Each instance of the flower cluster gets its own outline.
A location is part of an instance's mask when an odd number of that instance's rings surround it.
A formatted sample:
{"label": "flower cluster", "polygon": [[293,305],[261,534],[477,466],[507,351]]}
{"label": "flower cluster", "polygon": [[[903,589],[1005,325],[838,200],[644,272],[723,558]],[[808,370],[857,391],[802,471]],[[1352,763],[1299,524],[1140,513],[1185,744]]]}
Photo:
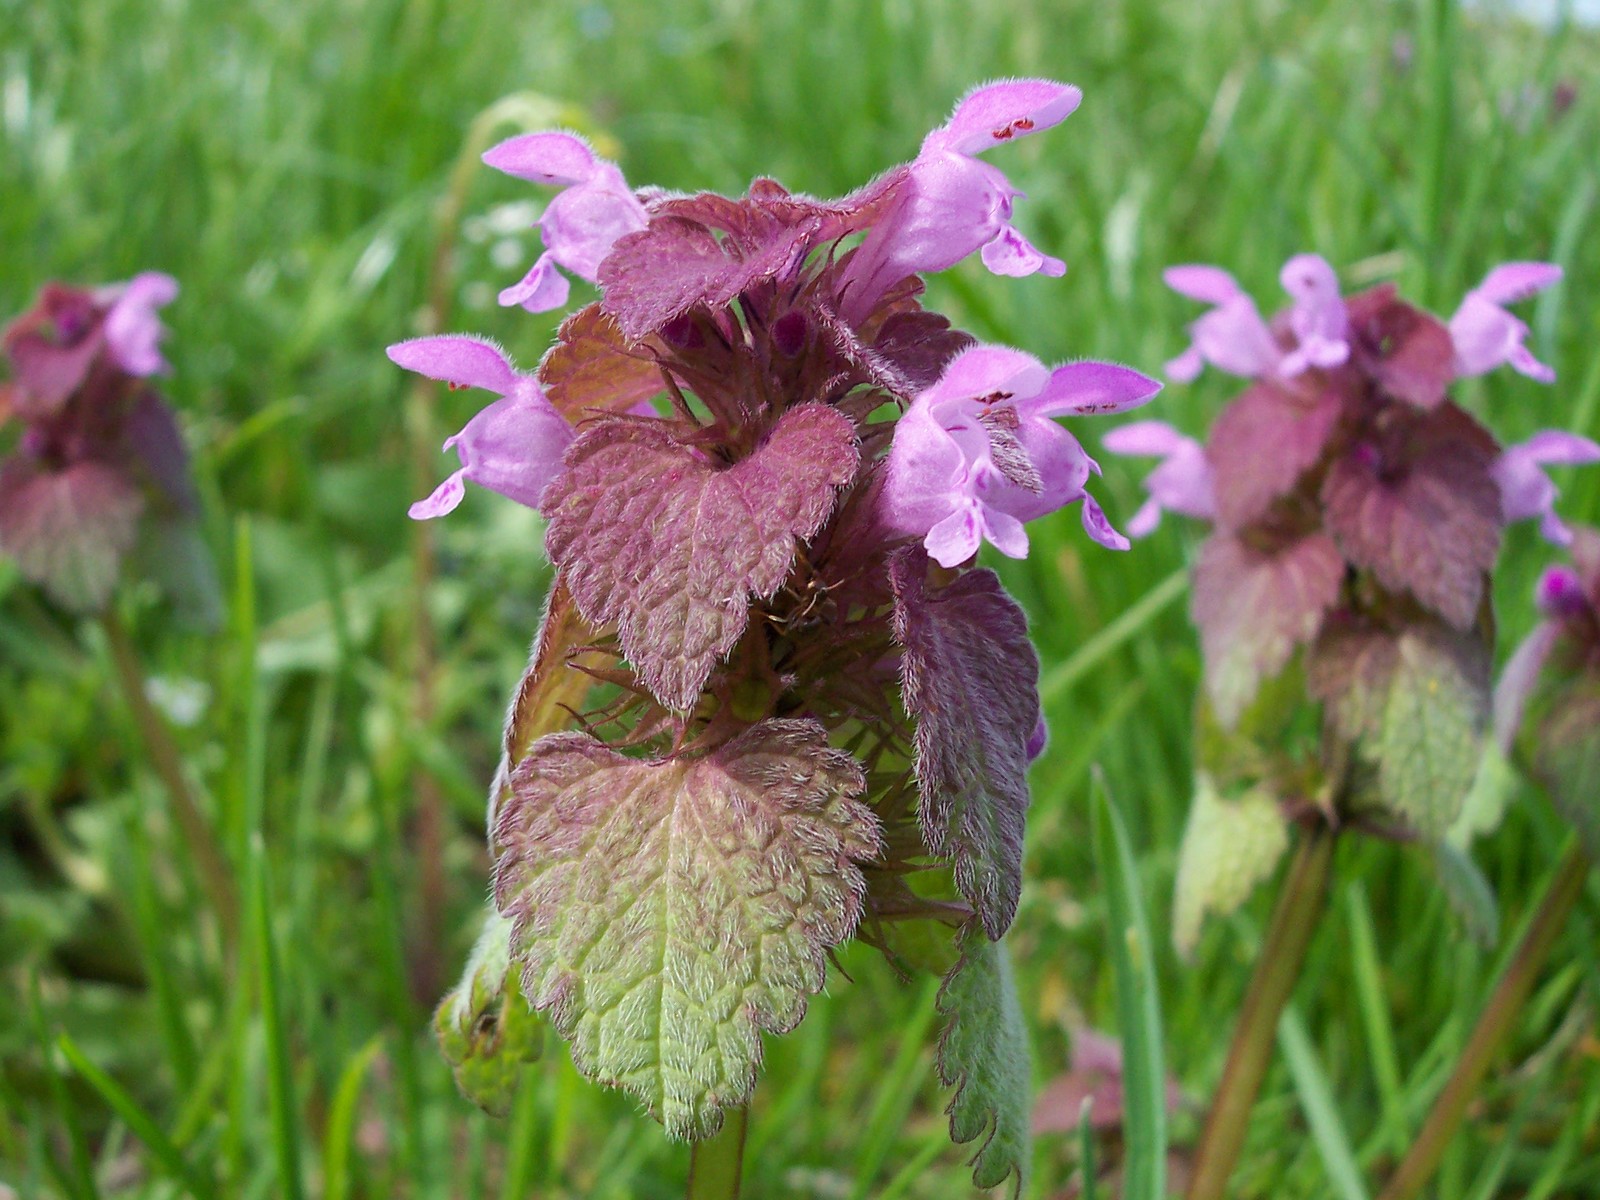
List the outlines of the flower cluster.
{"label": "flower cluster", "polygon": [[123,284],[85,290],[52,283],[0,336],[12,377],[0,390],[0,426],[15,420],[22,430],[11,453],[0,460],[0,549],[64,605],[87,612],[104,607],[120,574],[123,559],[144,541],[159,544],[146,565],[172,584],[172,539],[191,535],[197,500],[189,475],[187,453],[169,408],[148,380],[168,368],[159,348],[164,332],[156,311],[177,296],[177,282],[162,273],[144,273]]}
{"label": "flower cluster", "polygon": [[[455,507],[466,479],[542,511],[556,582],[535,657],[514,704],[490,813],[496,901],[520,989],[571,1041],[580,1068],[638,1093],[676,1136],[705,1137],[752,1087],[761,1032],[789,1029],[819,986],[828,949],[856,932],[892,953],[907,918],[934,918],[966,947],[946,994],[992,1010],[1000,968],[992,949],[1017,907],[1027,765],[1046,740],[1025,618],[991,572],[971,565],[984,539],[1012,557],[1027,553],[1024,523],[1075,503],[1096,543],[1126,547],[1084,487],[1098,468],[1058,418],[1124,411],[1150,399],[1160,384],[1124,366],[1081,360],[1052,368],[1018,349],[979,344],[920,303],[921,277],[977,253],[999,275],[1061,274],[1064,265],[1035,249],[1011,222],[1020,192],[978,154],[1060,123],[1079,104],[1077,89],[1040,79],[979,87],[926,140],[917,158],[839,200],[819,201],[758,178],[743,198],[630,190],[619,170],[570,133],[530,133],[493,148],[485,162],[518,177],[561,189],[539,222],[546,252],[501,302],[543,311],[566,301],[569,273],[599,287],[600,299],[570,315],[534,373],[520,374],[497,346],[470,336],[425,337],[390,347],[400,366],[499,397],[450,440],[462,466],[411,514],[431,518]],[[955,1011],[941,1069],[951,1082],[967,1077],[994,1017]],[[992,1182],[1020,1169],[1025,1117],[1005,1116],[977,1171]],[[952,1110],[962,1140],[989,1125],[994,1100],[963,1088]],[[907,872],[948,864],[953,887],[912,890]],[[570,709],[582,730],[559,732]]]}

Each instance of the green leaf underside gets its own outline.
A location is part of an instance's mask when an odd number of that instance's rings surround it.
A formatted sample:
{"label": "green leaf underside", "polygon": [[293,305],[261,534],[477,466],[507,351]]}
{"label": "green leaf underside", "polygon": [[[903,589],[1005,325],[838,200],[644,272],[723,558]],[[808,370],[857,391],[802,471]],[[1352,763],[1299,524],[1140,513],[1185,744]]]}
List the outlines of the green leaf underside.
{"label": "green leaf underside", "polygon": [[880,849],[876,818],[854,798],[865,788],[864,774],[851,756],[827,747],[825,731],[814,721],[773,720],[760,723],[702,759],[647,762],[629,759],[583,734],[554,734],[535,743],[513,773],[511,794],[496,819],[495,905],[512,921],[511,958],[521,968],[524,993],[571,1043],[574,1062],[583,1075],[637,1095],[675,1138],[704,1139],[718,1131],[724,1110],[748,1100],[762,1056],[760,1033],[792,1030],[825,977],[826,950],[849,937],[859,919],[864,882],[858,865]]}
{"label": "green leaf underside", "polygon": [[954,860],[956,886],[975,908],[989,937],[997,940],[1011,924],[1020,894],[1024,822],[1029,799],[1026,745],[1039,717],[1038,658],[1028,637],[1026,617],[990,570],[972,570],[942,589],[928,588],[923,580],[928,560],[920,551],[897,559],[890,569],[895,595],[895,635],[904,650],[902,665],[905,709],[917,722],[915,737],[916,769],[921,794],[920,817],[927,846],[936,855]]}
{"label": "green leaf underside", "polygon": [[16,456],[0,472],[0,550],[14,557],[24,576],[44,587],[61,605],[88,613],[104,607],[115,587],[124,555],[134,547],[143,500],[138,490],[118,469],[93,461],[81,462],[62,471],[46,470]]}
{"label": "green leaf underside", "polygon": [[1536,771],[1546,785],[1559,812],[1573,824],[1590,859],[1600,864],[1600,685],[1588,680],[1576,693],[1561,695],[1540,727],[1534,755]]}
{"label": "green leaf underside", "polygon": [[623,651],[651,692],[669,709],[690,709],[716,663],[747,628],[750,596],[771,596],[787,578],[798,542],[815,535],[832,511],[837,490],[852,480],[858,461],[853,424],[837,410],[814,404],[788,410],[755,453],[728,467],[679,442],[670,423],[623,417],[599,418],[569,448],[566,467],[545,496],[546,546],[584,617],[597,627],[615,623]]}
{"label": "green leaf underside", "polygon": [[544,1025],[522,996],[515,973],[509,971],[509,945],[512,923],[490,908],[459,985],[443,998],[434,1016],[434,1028],[443,1053],[452,1066],[458,1087],[469,1099],[494,1116],[506,1116],[513,1102],[524,1064],[537,1060],[542,1052]]}
{"label": "green leaf underside", "polygon": [[1173,905],[1173,943],[1179,954],[1187,958],[1194,950],[1207,914],[1226,916],[1243,904],[1258,885],[1272,874],[1288,845],[1288,827],[1273,796],[1264,788],[1253,788],[1232,799],[1222,798],[1208,773],[1197,774],[1194,794],[1179,853]]}
{"label": "green leaf underside", "polygon": [[974,1184],[981,1188],[997,1187],[1012,1176],[1011,1194],[1018,1197],[1026,1184],[1030,1154],[1031,1079],[1026,1028],[1015,986],[1009,955],[1003,943],[991,941],[971,925],[962,936],[962,956],[940,990],[939,1009],[948,1019],[939,1047],[937,1067],[942,1083],[957,1089],[949,1107],[951,1140],[959,1145],[983,1139],[972,1161]]}
{"label": "green leaf underside", "polygon": [[1289,661],[1297,647],[1315,637],[1326,613],[1337,599],[1346,563],[1329,537],[1313,533],[1272,553],[1263,553],[1220,531],[1206,541],[1196,562],[1191,612],[1201,634],[1206,684],[1217,718],[1224,728],[1232,728],[1249,705],[1262,681],[1277,674]]}
{"label": "green leaf underside", "polygon": [[1492,947],[1498,935],[1500,918],[1497,902],[1492,885],[1469,853],[1447,838],[1434,844],[1431,848],[1437,879],[1453,910],[1471,938],[1485,948]]}

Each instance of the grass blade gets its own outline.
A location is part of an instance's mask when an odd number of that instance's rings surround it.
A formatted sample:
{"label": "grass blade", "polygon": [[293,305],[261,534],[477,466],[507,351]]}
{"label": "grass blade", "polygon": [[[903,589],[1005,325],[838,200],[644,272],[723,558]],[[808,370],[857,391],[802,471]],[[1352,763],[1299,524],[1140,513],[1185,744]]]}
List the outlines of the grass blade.
{"label": "grass blade", "polygon": [[1350,1141],[1337,1110],[1328,1081],[1303,1022],[1291,1004],[1285,1008],[1278,1022],[1278,1040],[1335,1195],[1345,1200],[1368,1200],[1368,1194],[1361,1177]]}

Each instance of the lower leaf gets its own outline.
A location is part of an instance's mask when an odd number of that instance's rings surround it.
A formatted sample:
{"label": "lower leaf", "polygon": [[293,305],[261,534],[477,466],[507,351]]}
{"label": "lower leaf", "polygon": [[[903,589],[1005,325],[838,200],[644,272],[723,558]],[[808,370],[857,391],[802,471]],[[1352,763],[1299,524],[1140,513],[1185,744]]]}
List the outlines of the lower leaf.
{"label": "lower leaf", "polygon": [[537,1060],[543,1050],[544,1026],[522,996],[515,973],[509,970],[509,945],[512,923],[490,908],[459,985],[442,1000],[434,1016],[434,1028],[443,1053],[452,1066],[459,1089],[491,1115],[504,1116],[510,1109],[524,1064]]}

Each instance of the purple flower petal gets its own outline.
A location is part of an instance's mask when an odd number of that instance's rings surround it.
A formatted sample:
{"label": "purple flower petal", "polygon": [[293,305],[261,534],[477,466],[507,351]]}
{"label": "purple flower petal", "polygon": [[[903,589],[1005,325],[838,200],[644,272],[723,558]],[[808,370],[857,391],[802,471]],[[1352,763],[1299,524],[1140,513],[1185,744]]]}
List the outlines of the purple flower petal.
{"label": "purple flower petal", "polygon": [[145,272],[137,276],[118,290],[106,314],[104,328],[105,338],[113,358],[124,371],[135,376],[148,376],[169,369],[159,350],[159,344],[166,332],[156,315],[156,310],[173,301],[178,293],[178,284],[171,276],[157,272]]}
{"label": "purple flower petal", "polygon": [[1158,527],[1162,510],[1207,520],[1214,518],[1216,506],[1213,470],[1202,445],[1162,421],[1140,421],[1111,430],[1101,441],[1113,453],[1132,456],[1155,456],[1164,459],[1143,481],[1150,497],[1128,524],[1129,533],[1136,538],[1146,536]]}
{"label": "purple flower petal", "polygon": [[1525,344],[1529,327],[1500,306],[1525,299],[1561,279],[1562,271],[1552,263],[1509,263],[1491,270],[1479,287],[1469,292],[1448,324],[1455,351],[1455,368],[1458,376],[1480,375],[1504,363],[1536,381],[1550,383],[1556,378],[1553,369],[1535,359]]}
{"label": "purple flower petal", "polygon": [[1163,282],[1181,295],[1213,306],[1225,304],[1244,293],[1232,275],[1218,267],[1199,264],[1188,264],[1168,268],[1163,273]]}
{"label": "purple flower petal", "polygon": [[1495,461],[1491,472],[1500,490],[1503,521],[1507,523],[1540,517],[1542,537],[1555,544],[1564,545],[1571,543],[1572,533],[1555,514],[1554,505],[1561,492],[1543,469],[1544,464],[1581,465],[1600,461],[1600,445],[1586,438],[1556,430],[1538,432],[1526,442],[1508,447]]}
{"label": "purple flower petal", "polygon": [[444,381],[455,387],[478,387],[503,396],[515,389],[519,377],[503,351],[490,340],[466,335],[439,335],[412,339],[389,346],[386,350],[388,357],[399,366],[434,379]]}
{"label": "purple flower petal", "polygon": [[418,520],[447,514],[460,502],[462,477],[529,507],[537,507],[547,486],[560,471],[563,452],[574,436],[571,426],[550,405],[540,392],[530,398],[523,390],[495,401],[474,416],[461,431],[444,442],[444,449],[455,449],[463,466],[428,498],[412,506],[409,514]]}
{"label": "purple flower petal", "polygon": [[1113,528],[1100,505],[1086,492],[1082,498],[1082,507],[1081,520],[1086,533],[1095,541],[1106,548],[1126,552],[1130,547],[1129,540]]}
{"label": "purple flower petal", "polygon": [[1492,718],[1494,737],[1503,753],[1509,754],[1521,723],[1524,710],[1544,662],[1559,636],[1561,627],[1558,621],[1548,620],[1540,623],[1518,647],[1507,661],[1495,686],[1492,703]]}
{"label": "purple flower petal", "polygon": [[1238,287],[1232,276],[1218,268],[1201,265],[1185,265],[1167,269],[1163,276],[1168,285],[1183,295],[1215,306],[1188,327],[1193,343],[1186,352],[1167,363],[1168,376],[1181,382],[1196,377],[1206,361],[1229,373],[1252,378],[1274,372],[1284,357],[1252,299]]}
{"label": "purple flower petal", "polygon": [[1299,344],[1281,363],[1280,372],[1286,376],[1297,375],[1309,367],[1328,368],[1342,364],[1349,356],[1349,347],[1346,338],[1349,322],[1336,274],[1330,264],[1316,254],[1300,254],[1288,260],[1280,274],[1280,283],[1293,299],[1289,322]]}
{"label": "purple flower petal", "polygon": [[1546,569],[1536,586],[1535,600],[1538,610],[1547,617],[1558,618],[1568,618],[1582,615],[1590,610],[1591,603],[1578,572],[1570,566],[1559,565]]}
{"label": "purple flower petal", "polygon": [[1161,390],[1162,384],[1133,369],[1113,363],[1086,360],[1066,364],[1055,369],[1043,391],[1028,407],[1030,414],[1037,416],[1094,415],[1124,412],[1145,404]]}
{"label": "purple flower petal", "polygon": [[593,177],[601,162],[586,141],[577,135],[553,131],[542,131],[518,136],[502,141],[482,155],[482,161],[493,168],[520,179],[551,186],[566,187],[586,183]]}
{"label": "purple flower petal", "polygon": [[928,135],[923,148],[949,150],[962,154],[973,155],[1024,136],[1053,127],[1075,111],[1081,101],[1081,91],[1076,87],[1042,79],[1020,79],[999,81],[977,87],[958,103],[949,121]]}
{"label": "purple flower petal", "polygon": [[517,283],[500,291],[497,296],[498,303],[503,307],[520,306],[531,312],[542,312],[561,307],[567,303],[570,290],[569,281],[558,271],[552,254],[548,250],[540,256],[524,278]]}

